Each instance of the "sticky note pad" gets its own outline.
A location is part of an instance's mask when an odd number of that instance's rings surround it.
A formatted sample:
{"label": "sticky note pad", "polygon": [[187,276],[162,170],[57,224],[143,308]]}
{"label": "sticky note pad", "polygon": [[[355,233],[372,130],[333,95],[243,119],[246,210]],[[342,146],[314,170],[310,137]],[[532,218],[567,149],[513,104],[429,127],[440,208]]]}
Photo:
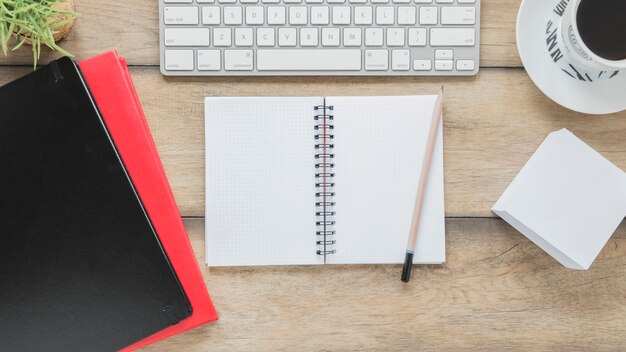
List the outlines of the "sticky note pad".
{"label": "sticky note pad", "polygon": [[593,262],[626,214],[626,174],[621,170],[566,129],[550,134],[523,168],[493,207],[493,211],[562,264],[570,269],[587,270]]}

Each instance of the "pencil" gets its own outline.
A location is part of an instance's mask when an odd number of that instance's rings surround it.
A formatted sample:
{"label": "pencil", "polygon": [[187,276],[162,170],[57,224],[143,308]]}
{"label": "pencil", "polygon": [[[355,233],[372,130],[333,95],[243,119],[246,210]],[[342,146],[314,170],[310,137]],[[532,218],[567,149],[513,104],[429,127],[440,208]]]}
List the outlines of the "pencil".
{"label": "pencil", "polygon": [[425,193],[436,143],[439,130],[439,126],[442,118],[443,102],[443,85],[433,108],[433,114],[427,143],[424,155],[419,183],[412,221],[410,229],[405,258],[401,277],[401,281],[405,282],[409,282],[410,278],[416,244],[417,236],[419,228]]}

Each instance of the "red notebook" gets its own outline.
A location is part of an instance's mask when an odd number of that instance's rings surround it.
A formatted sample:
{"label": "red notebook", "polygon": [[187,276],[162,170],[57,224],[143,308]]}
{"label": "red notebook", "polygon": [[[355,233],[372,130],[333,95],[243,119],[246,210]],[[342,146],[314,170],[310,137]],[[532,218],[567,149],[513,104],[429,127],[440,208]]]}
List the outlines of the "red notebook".
{"label": "red notebook", "polygon": [[99,56],[83,61],[79,65],[129,174],[173,267],[192,306],[192,316],[126,348],[122,351],[131,351],[218,319],[174,199],[172,192],[161,162],[124,59],[119,57],[116,52],[112,51]]}

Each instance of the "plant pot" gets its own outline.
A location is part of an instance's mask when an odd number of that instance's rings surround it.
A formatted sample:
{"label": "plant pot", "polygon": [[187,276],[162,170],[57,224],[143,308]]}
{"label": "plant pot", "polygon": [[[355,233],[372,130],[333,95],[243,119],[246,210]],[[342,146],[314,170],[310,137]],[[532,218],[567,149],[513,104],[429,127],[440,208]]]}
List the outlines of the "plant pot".
{"label": "plant pot", "polygon": [[[70,32],[73,26],[74,22],[74,20],[63,26],[53,29],[53,35],[55,42],[58,42],[65,38]],[[55,6],[57,9],[65,11],[75,11],[74,0],[67,0],[69,1],[57,3]],[[62,14],[54,18],[49,18],[48,21],[50,23],[57,23],[66,20],[69,16]],[[22,33],[21,35],[27,38],[25,43],[31,45],[32,43],[29,33]],[[17,36],[17,33],[14,34]]]}

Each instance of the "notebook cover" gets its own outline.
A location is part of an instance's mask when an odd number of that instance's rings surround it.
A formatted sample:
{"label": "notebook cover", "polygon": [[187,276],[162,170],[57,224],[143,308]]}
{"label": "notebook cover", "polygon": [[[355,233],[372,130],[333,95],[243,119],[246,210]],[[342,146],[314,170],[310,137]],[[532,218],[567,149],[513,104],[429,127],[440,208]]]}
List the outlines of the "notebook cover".
{"label": "notebook cover", "polygon": [[193,311],[190,317],[149,337],[130,346],[123,351],[130,351],[183,332],[212,321],[218,318],[212,303],[166,176],[126,65],[123,59],[118,57],[116,52],[112,51],[79,63],[81,69],[99,106],[113,139],[119,150],[121,155],[165,250],[193,307]]}
{"label": "notebook cover", "polygon": [[120,349],[166,328],[189,316],[191,308],[118,154],[77,66],[70,59],[62,58],[0,88],[0,225],[0,348],[4,351],[110,351]]}

